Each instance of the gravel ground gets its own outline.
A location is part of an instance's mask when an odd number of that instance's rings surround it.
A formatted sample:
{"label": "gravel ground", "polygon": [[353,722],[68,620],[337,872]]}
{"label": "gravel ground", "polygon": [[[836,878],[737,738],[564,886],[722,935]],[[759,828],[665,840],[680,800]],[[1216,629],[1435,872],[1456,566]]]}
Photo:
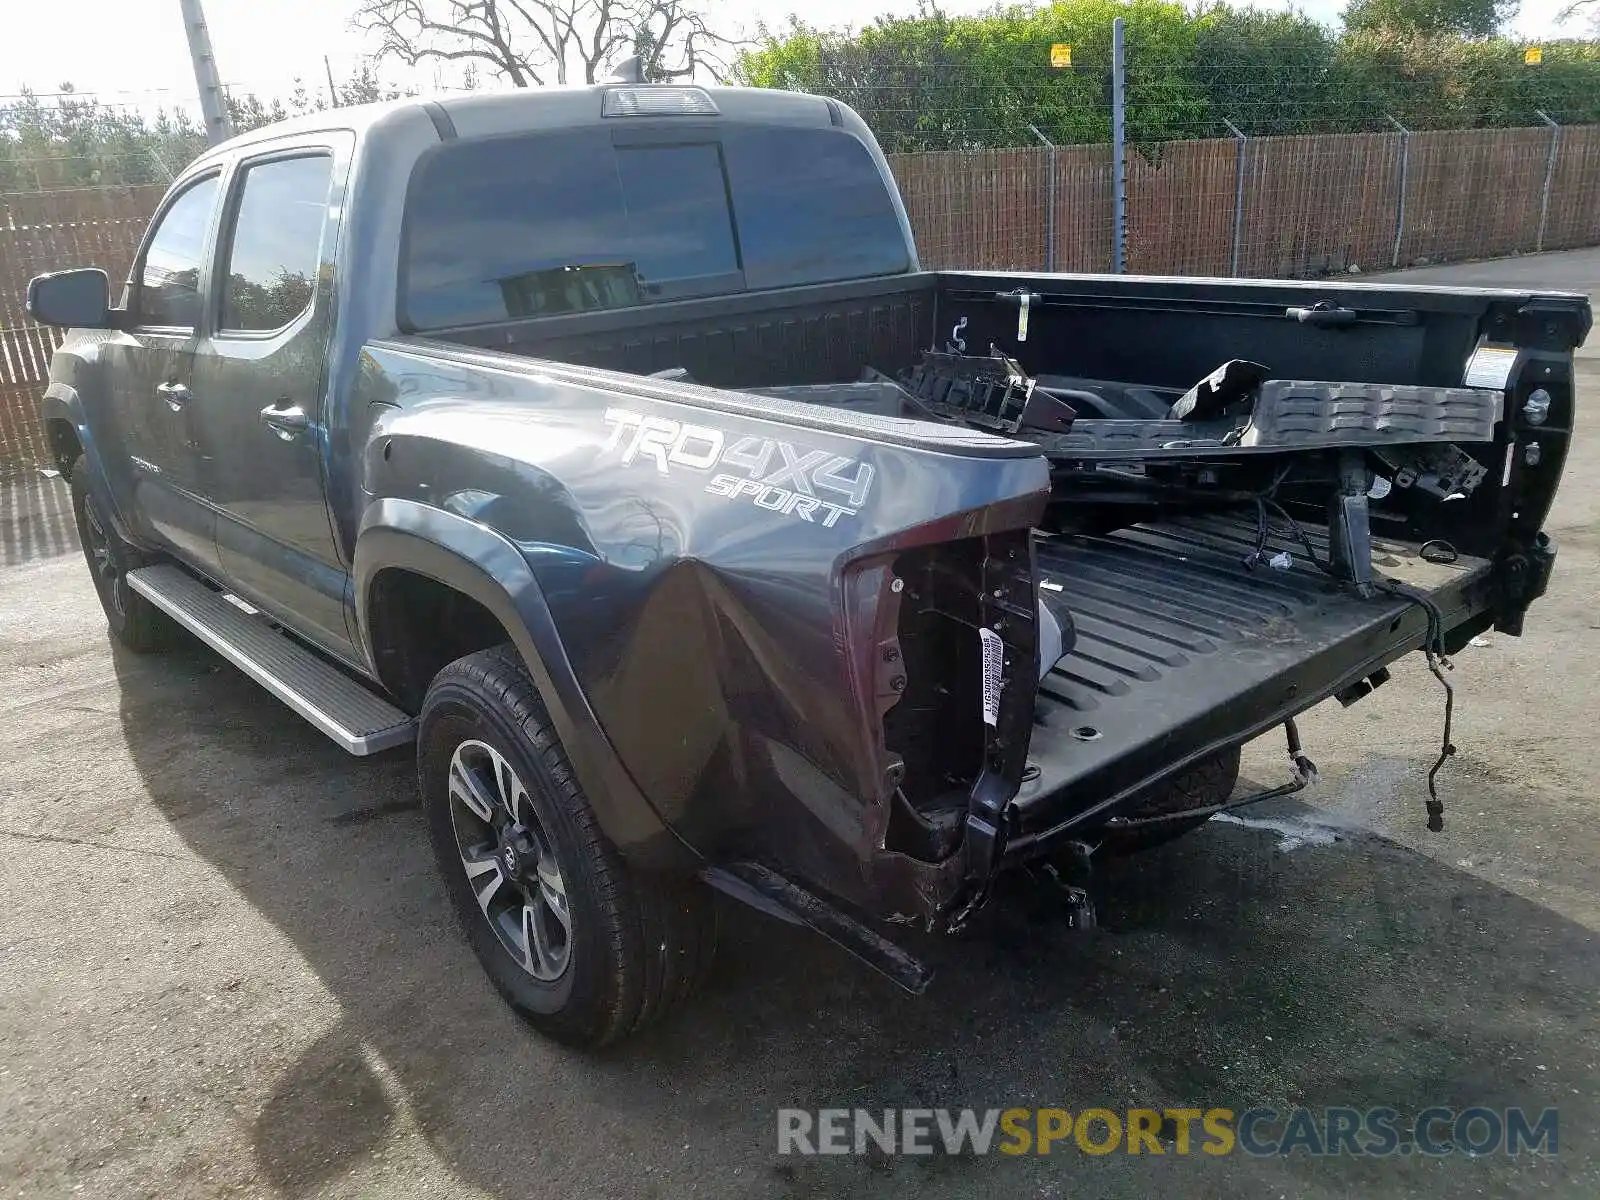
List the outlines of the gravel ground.
{"label": "gravel ground", "polygon": [[[198,646],[152,661],[114,653],[49,481],[12,481],[0,506],[0,848],[0,1194],[24,1196],[956,1196],[1364,1196],[1596,1196],[1600,893],[1593,809],[1600,760],[1590,704],[1600,656],[1595,490],[1600,437],[1582,432],[1550,528],[1562,547],[1556,578],[1520,641],[1495,635],[1457,660],[1459,757],[1445,770],[1448,831],[1424,832],[1423,780],[1439,739],[1440,694],[1420,663],[1402,663],[1391,684],[1348,712],[1328,705],[1301,722],[1324,779],[1307,801],[1223,822],[1104,874],[1100,931],[1075,933],[1042,897],[1017,887],[962,938],[920,945],[940,973],[928,995],[913,1000],[811,937],[738,910],[725,914],[723,952],[705,998],[672,1025],[598,1056],[556,1049],[522,1027],[491,993],[455,930],[431,868],[405,756],[355,762]],[[774,1154],[777,1107],[1231,1106],[1560,1107],[1557,1157],[1261,1159],[1164,1156],[790,1159]],[[1537,283],[1600,291],[1600,251],[1417,272],[1432,281]],[[1246,774],[1277,782],[1282,754],[1275,738],[1249,748]],[[1580,387],[1600,396],[1600,363],[1589,350]]]}

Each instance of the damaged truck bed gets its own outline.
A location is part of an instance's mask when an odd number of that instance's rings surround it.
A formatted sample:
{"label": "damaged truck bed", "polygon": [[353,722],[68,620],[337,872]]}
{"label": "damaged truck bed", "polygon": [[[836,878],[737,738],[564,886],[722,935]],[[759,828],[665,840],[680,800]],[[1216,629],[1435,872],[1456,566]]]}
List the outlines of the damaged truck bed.
{"label": "damaged truck bed", "polygon": [[[1383,666],[1426,641],[1428,614],[1408,597],[1386,594],[1366,598],[1311,564],[1298,542],[1285,537],[1268,539],[1268,559],[1290,560],[1283,569],[1244,567],[1254,545],[1255,527],[1243,518],[1219,516],[1140,524],[1105,535],[1068,535],[1042,541],[1037,550],[1040,587],[1057,595],[1072,617],[1076,643],[1039,683],[1032,762],[1039,771],[1023,783],[1012,805],[1007,855],[1018,859],[1074,828],[1091,827],[1147,783],[1149,761],[1169,763],[1177,770],[1271,728],[1327,695],[1364,696],[1368,679],[1384,680]],[[1490,561],[1464,555],[1444,563],[1425,559],[1415,544],[1376,541],[1373,564],[1387,578],[1429,598],[1442,614],[1449,651],[1492,605]],[[1326,531],[1313,527],[1307,537],[1326,561]]]}
{"label": "damaged truck bed", "polygon": [[[1299,790],[1312,770],[1291,717],[1330,695],[1350,705],[1388,680],[1387,663],[1421,648],[1444,689],[1440,764],[1451,754],[1449,655],[1490,623],[1515,629],[1493,557],[1459,547],[1488,548],[1460,518],[1481,512],[1495,445],[1505,418],[1502,389],[1273,379],[1263,364],[1230,359],[1187,390],[1141,388],[1162,415],[1140,415],[1120,382],[1031,377],[1020,360],[1033,346],[964,354],[959,321],[945,349],[926,351],[897,379],[870,367],[855,383],[763,389],[764,394],[993,432],[1037,444],[1052,464],[1052,493],[1033,540],[1040,674],[1025,736],[1017,712],[1006,729],[998,702],[985,718],[997,730],[990,749],[1025,740],[1029,750],[1019,789],[998,804],[945,795],[914,767],[900,793],[911,811],[911,842],[928,858],[961,847],[977,877],[1069,844],[1084,859],[1131,828],[1181,830],[1213,811]],[[1231,769],[1212,793],[1178,806],[1164,783],[1236,756],[1242,741],[1284,723],[1294,783],[1230,801]],[[993,592],[995,623],[969,611],[955,618],[1001,656],[1018,651],[1016,641],[989,635],[1026,619],[1002,588]],[[911,688],[897,703],[901,722],[938,730],[942,701]],[[1540,592],[1554,552],[1539,534],[1521,568],[1528,597]],[[950,588],[929,604],[912,571],[908,598],[927,613],[951,619]],[[1511,360],[1491,351],[1464,376],[1482,381]],[[1428,827],[1442,829],[1443,806],[1434,785],[1428,775]],[[1509,484],[1514,464],[1507,451],[1501,481]],[[1374,520],[1397,536],[1374,536]]]}

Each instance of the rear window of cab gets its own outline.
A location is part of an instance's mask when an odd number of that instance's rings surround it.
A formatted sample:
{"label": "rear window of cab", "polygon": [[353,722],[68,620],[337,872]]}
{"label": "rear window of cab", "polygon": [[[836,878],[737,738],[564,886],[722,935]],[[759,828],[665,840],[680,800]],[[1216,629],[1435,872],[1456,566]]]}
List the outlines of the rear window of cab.
{"label": "rear window of cab", "polygon": [[592,128],[446,143],[419,162],[409,188],[403,245],[402,319],[408,329],[424,330],[624,307],[684,298],[900,274],[909,268],[907,245],[891,196],[871,154],[856,137],[839,130],[728,125],[668,140],[615,143],[608,128]]}

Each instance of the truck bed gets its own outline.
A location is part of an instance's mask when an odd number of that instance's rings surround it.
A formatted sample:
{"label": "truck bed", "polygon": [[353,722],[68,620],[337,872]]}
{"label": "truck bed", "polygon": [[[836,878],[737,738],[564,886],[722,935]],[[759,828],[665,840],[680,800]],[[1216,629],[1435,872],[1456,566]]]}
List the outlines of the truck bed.
{"label": "truck bed", "polygon": [[[1041,541],[1037,559],[1042,587],[1073,614],[1076,646],[1043,680],[1037,699],[1030,762],[1039,772],[1021,786],[1008,853],[1017,856],[1086,819],[1106,813],[1148,780],[1151,762],[1181,766],[1266,729],[1422,644],[1427,618],[1419,605],[1386,593],[1364,600],[1308,563],[1301,547],[1271,537],[1268,553],[1286,549],[1294,558],[1292,569],[1246,568],[1241,560],[1254,548],[1254,523],[1231,516],[1211,516],[1139,525],[1102,536],[1069,535]],[[1424,561],[1413,544],[1374,539],[1374,563],[1382,575],[1429,596],[1441,608],[1448,628],[1470,621],[1489,606],[1489,561],[1463,555],[1449,566]],[[1309,525],[1305,530],[1321,558],[1327,553],[1325,532]]]}

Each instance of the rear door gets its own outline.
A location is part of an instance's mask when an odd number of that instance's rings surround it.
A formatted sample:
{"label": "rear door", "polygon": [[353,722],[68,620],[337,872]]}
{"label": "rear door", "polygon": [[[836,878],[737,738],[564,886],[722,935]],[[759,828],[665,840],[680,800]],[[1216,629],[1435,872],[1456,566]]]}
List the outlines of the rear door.
{"label": "rear door", "polygon": [[202,321],[202,298],[222,186],[219,170],[190,181],[168,199],[155,217],[131,274],[126,299],[128,336],[108,343],[104,349],[112,406],[128,458],[140,531],[164,543],[191,564],[209,573],[217,571],[212,510],[198,495],[199,461],[194,363]]}
{"label": "rear door", "polygon": [[351,145],[342,133],[325,145],[267,152],[240,160],[231,176],[217,255],[216,284],[211,290],[211,333],[196,353],[195,386],[206,400],[201,425],[201,489],[217,512],[216,541],[226,580],[236,592],[330,652],[349,658],[352,645],[345,618],[346,567],[335,540],[327,508],[323,473],[327,442],[322,390],[333,311],[332,276],[340,197]]}

